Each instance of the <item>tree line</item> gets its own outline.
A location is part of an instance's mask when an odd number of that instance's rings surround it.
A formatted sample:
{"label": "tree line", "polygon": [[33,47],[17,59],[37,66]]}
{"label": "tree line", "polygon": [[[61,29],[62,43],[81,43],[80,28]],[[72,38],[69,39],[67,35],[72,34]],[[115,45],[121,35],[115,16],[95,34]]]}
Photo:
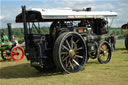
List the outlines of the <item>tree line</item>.
{"label": "tree line", "polygon": [[[19,42],[22,43],[24,40],[23,41],[24,37],[24,29],[22,28],[12,28],[12,33]],[[120,38],[123,38],[125,34],[126,31],[121,29],[122,28],[110,28],[108,34],[111,34],[112,33]],[[40,28],[42,34],[49,34],[49,27],[44,27],[46,26]],[[8,29],[6,28],[2,29],[0,29],[0,33],[5,32],[6,35],[8,35]],[[33,30],[33,32],[36,32],[36,30]]]}
{"label": "tree line", "polygon": [[[19,41],[21,44],[24,40],[24,29],[22,28],[12,28],[12,34],[14,35],[15,39]],[[49,32],[49,27],[41,27],[40,30],[42,34],[48,34]],[[7,36],[8,34],[8,28],[3,28],[5,29],[0,29],[0,35],[3,31]],[[35,32],[35,31],[36,30],[32,31]]]}

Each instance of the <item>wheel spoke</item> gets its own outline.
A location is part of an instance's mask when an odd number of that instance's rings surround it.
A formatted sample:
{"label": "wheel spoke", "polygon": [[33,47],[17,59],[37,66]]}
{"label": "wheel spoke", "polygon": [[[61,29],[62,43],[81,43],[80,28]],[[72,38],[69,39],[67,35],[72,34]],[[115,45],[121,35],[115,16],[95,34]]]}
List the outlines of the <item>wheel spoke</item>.
{"label": "wheel spoke", "polygon": [[61,52],[61,54],[65,54],[65,55],[69,53],[70,52]]}
{"label": "wheel spoke", "polygon": [[69,61],[71,68],[74,69],[73,65],[72,65],[71,61]]}
{"label": "wheel spoke", "polygon": [[80,66],[80,65],[74,58],[73,61],[76,65]]}
{"label": "wheel spoke", "polygon": [[77,44],[79,41],[78,39],[75,43]]}
{"label": "wheel spoke", "polygon": [[66,57],[64,55],[60,58],[62,58],[62,60]]}
{"label": "wheel spoke", "polygon": [[66,46],[62,45],[62,46],[65,50],[69,51],[69,50]]}
{"label": "wheel spoke", "polygon": [[65,60],[66,67],[68,67],[68,62],[69,61]]}
{"label": "wheel spoke", "polygon": [[71,47],[69,43],[67,39],[66,41],[66,45],[67,43],[69,50]]}
{"label": "wheel spoke", "polygon": [[78,51],[83,49],[84,48],[80,47],[76,49],[74,50],[77,51]]}
{"label": "wheel spoke", "polygon": [[74,48],[72,49],[77,49],[77,45],[75,41],[74,43]]}
{"label": "wheel spoke", "polygon": [[69,58],[69,56],[66,56],[63,60],[63,62]]}
{"label": "wheel spoke", "polygon": [[70,41],[71,45],[71,49],[73,49],[73,36],[72,36]]}
{"label": "wheel spoke", "polygon": [[74,56],[78,58],[83,58],[83,56],[77,55]]}
{"label": "wheel spoke", "polygon": [[69,67],[70,62],[70,58],[69,57],[66,61],[66,67]]}

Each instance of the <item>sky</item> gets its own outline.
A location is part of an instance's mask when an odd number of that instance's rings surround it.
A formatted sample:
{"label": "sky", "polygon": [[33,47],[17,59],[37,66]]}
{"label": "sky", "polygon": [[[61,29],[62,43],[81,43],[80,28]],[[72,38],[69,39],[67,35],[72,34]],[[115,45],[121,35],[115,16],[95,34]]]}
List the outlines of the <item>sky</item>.
{"label": "sky", "polygon": [[19,24],[15,22],[16,14],[17,16],[20,12],[21,14],[21,6],[24,5],[28,8],[39,8],[46,9],[53,8],[51,9],[56,8],[61,8],[65,9],[66,8],[77,9],[81,9],[85,8],[90,7],[93,9],[91,10],[98,11],[114,11],[118,13],[118,15],[114,20],[112,26],[113,27],[121,27],[121,25],[128,23],[128,0],[0,0],[0,28],[5,28],[8,26],[5,24],[10,23],[12,23],[12,26],[13,28],[18,27],[23,27],[23,24]]}

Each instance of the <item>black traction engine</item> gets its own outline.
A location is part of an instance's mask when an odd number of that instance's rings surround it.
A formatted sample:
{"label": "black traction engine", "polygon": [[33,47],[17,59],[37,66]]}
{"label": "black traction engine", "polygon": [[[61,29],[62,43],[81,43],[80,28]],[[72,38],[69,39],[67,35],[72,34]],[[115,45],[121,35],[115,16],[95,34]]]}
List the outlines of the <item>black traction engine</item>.
{"label": "black traction engine", "polygon": [[[85,65],[89,58],[93,59],[97,58],[100,63],[102,64],[107,63],[110,61],[111,57],[111,50],[109,44],[100,37],[104,34],[107,33],[107,29],[105,26],[107,25],[107,21],[103,18],[98,17],[96,18],[90,18],[90,16],[86,18],[81,16],[75,16],[74,19],[72,15],[68,16],[60,15],[62,16],[53,15],[55,16],[45,15],[41,15],[42,12],[40,12],[33,10],[34,11],[30,10],[27,11],[23,5],[22,9],[22,13],[16,16],[16,22],[23,22],[24,24],[24,35],[26,48],[25,50],[25,54],[28,60],[30,60],[32,66],[38,70],[43,71],[48,69],[52,70],[57,68],[59,72],[63,72],[70,73],[77,72],[84,69]],[[49,30],[49,34],[42,34],[41,32],[41,28],[36,26],[35,22],[39,24],[36,24],[40,27],[39,22],[51,22],[51,24]],[[80,11],[75,11],[76,13]]]}

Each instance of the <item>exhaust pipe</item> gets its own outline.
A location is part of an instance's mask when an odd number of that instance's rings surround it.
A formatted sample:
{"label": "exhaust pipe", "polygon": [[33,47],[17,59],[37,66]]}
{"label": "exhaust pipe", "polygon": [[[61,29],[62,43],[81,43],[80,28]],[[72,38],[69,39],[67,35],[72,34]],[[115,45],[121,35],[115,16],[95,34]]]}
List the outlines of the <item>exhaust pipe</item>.
{"label": "exhaust pipe", "polygon": [[12,32],[11,23],[7,23],[8,31],[8,35],[9,41],[12,41],[12,34],[13,36]]}

